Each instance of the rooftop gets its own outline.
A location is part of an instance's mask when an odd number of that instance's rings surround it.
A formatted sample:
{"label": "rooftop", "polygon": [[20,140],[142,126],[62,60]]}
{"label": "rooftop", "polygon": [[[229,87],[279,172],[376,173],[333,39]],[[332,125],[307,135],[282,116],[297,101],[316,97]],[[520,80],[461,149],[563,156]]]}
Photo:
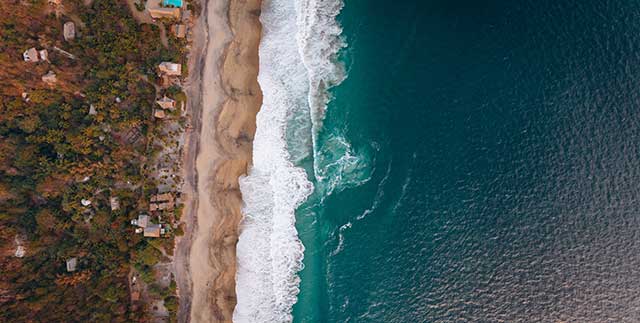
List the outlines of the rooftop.
{"label": "rooftop", "polygon": [[147,226],[144,230],[144,237],[160,237],[161,231],[161,225],[157,224]]}
{"label": "rooftop", "polygon": [[164,111],[160,109],[156,109],[154,113],[154,117],[159,119],[163,119],[167,116],[166,115]]}
{"label": "rooftop", "polygon": [[148,7],[148,11],[152,18],[154,19],[167,18],[171,18],[180,19],[180,17],[181,13],[180,8],[164,8],[160,7],[154,8]]}
{"label": "rooftop", "polygon": [[165,96],[155,102],[163,109],[171,109],[175,108],[175,100],[172,99]]}
{"label": "rooftop", "polygon": [[137,219],[133,219],[131,222],[131,224],[143,228],[147,227],[149,223],[149,219],[148,215],[144,214],[140,214]]}
{"label": "rooftop", "polygon": [[67,41],[71,40],[75,38],[75,26],[73,22],[69,21],[70,22],[66,22],[63,26],[63,36],[66,41]]}
{"label": "rooftop", "polygon": [[48,73],[42,76],[42,81],[49,84],[52,84],[57,82],[57,78],[55,73],[53,71],[49,71]]}
{"label": "rooftop", "polygon": [[154,212],[152,211],[173,210],[175,207],[175,198],[172,193],[168,192],[166,193],[153,195],[150,200],[149,211]]}
{"label": "rooftop", "polygon": [[66,267],[68,272],[71,272],[76,270],[77,262],[77,258],[74,257],[69,259],[66,262]]}
{"label": "rooftop", "polygon": [[38,62],[39,60],[38,51],[34,48],[30,48],[23,53],[23,57],[24,61],[31,62]]}
{"label": "rooftop", "polygon": [[173,26],[172,24],[171,30],[176,37],[179,38],[184,38],[186,35],[186,25],[182,24],[174,24]]}
{"label": "rooftop", "polygon": [[170,75],[181,75],[181,71],[182,67],[180,64],[172,63],[174,62],[163,62],[158,65],[160,71],[165,74]]}
{"label": "rooftop", "polygon": [[110,206],[112,211],[115,211],[119,209],[120,207],[120,205],[118,197],[113,196],[111,197],[110,198]]}

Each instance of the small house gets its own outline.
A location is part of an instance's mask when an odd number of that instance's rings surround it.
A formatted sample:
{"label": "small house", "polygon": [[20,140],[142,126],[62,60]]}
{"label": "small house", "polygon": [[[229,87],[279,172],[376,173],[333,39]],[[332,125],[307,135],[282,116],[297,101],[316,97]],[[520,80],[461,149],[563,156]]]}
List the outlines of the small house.
{"label": "small house", "polygon": [[160,119],[164,119],[166,117],[166,113],[163,110],[159,109],[155,109],[154,113],[154,117]]}
{"label": "small house", "polygon": [[172,110],[174,109],[176,104],[174,100],[165,96],[159,100],[156,101],[157,104],[163,109],[168,109]]}
{"label": "small house", "polygon": [[23,53],[23,60],[26,62],[38,62],[42,60],[43,61],[48,61],[48,51],[45,49],[40,50],[36,50],[36,48],[30,48]]}
{"label": "small house", "polygon": [[66,261],[66,268],[68,272],[72,272],[76,270],[77,264],[77,259],[78,258],[74,257],[69,259]]}
{"label": "small house", "polygon": [[148,215],[144,214],[140,214],[137,219],[135,219],[131,220],[131,224],[139,227],[143,228],[147,227],[149,223],[149,219]]}
{"label": "small house", "polygon": [[120,207],[119,198],[114,196],[113,196],[111,197],[110,198],[110,206],[112,211],[116,211],[120,209]]}
{"label": "small house", "polygon": [[167,8],[158,7],[154,8],[148,8],[149,13],[153,19],[170,18],[180,19],[181,15],[181,13],[180,8]]}
{"label": "small house", "polygon": [[57,78],[55,73],[53,71],[49,71],[48,73],[42,76],[42,81],[48,84],[53,84],[57,82]]}
{"label": "small house", "polygon": [[30,48],[23,53],[23,58],[25,62],[37,62],[40,60],[38,51],[34,48]]}
{"label": "small house", "polygon": [[97,111],[94,105],[90,103],[89,110],[88,114],[91,115],[97,115]]}
{"label": "small house", "polygon": [[178,64],[171,62],[163,62],[158,65],[161,74],[164,74],[170,76],[180,76],[182,67],[180,64]]}
{"label": "small house", "polygon": [[157,211],[161,211],[165,210],[170,211],[174,209],[175,205],[175,198],[172,194],[167,192],[162,194],[157,194],[151,197],[150,204],[149,208],[150,212]]}
{"label": "small house", "polygon": [[65,41],[73,40],[75,37],[75,25],[73,22],[69,21],[70,22],[66,22],[63,26],[63,34]]}
{"label": "small house", "polygon": [[156,237],[156,238],[161,236],[161,225],[159,224],[153,224],[144,228],[144,232],[143,236],[146,237]]}
{"label": "small house", "polygon": [[182,24],[175,24],[171,26],[171,31],[177,39],[178,38],[184,38],[186,35],[186,25]]}
{"label": "small house", "polygon": [[18,258],[23,258],[25,256],[26,252],[26,250],[24,246],[20,245],[19,244],[16,248],[15,253],[14,251],[14,256]]}
{"label": "small house", "polygon": [[48,51],[45,49],[38,51],[40,58],[40,60],[47,61],[48,61]]}

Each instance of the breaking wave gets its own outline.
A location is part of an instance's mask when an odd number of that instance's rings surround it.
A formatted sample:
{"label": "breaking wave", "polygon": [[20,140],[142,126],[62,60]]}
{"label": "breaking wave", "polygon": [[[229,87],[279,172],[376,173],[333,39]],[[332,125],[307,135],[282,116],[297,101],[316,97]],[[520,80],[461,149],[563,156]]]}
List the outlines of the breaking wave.
{"label": "breaking wave", "polygon": [[[313,186],[304,169],[295,165],[305,150],[313,156],[316,135],[320,128],[329,97],[327,90],[345,79],[344,68],[337,61],[337,54],[346,45],[340,37],[341,29],[335,18],[343,7],[342,0],[268,0],[263,3],[261,18],[263,33],[259,50],[260,62],[259,83],[263,92],[263,104],[256,120],[257,128],[253,145],[253,164],[247,176],[240,179],[240,186],[244,199],[243,218],[237,250],[238,265],[236,290],[238,301],[233,318],[234,322],[292,322],[292,306],[297,302],[300,280],[297,274],[302,268],[304,247],[298,237],[295,225],[295,210],[313,191]],[[288,134],[295,134],[294,140],[287,142]]]}

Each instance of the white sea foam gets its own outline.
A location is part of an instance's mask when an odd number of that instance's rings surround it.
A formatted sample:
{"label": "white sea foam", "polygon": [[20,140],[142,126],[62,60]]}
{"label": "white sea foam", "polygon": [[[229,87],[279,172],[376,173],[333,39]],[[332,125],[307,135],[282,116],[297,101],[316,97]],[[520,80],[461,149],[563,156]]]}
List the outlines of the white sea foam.
{"label": "white sea foam", "polygon": [[317,181],[319,182],[318,193],[321,197],[321,203],[329,196],[334,193],[339,193],[345,189],[359,186],[369,181],[373,172],[371,165],[376,163],[372,159],[373,152],[367,147],[363,147],[356,151],[343,135],[335,133],[324,137],[322,143],[316,151],[314,161],[314,173]]}
{"label": "white sea foam", "polygon": [[344,232],[352,227],[352,223],[351,222],[347,222],[347,223],[339,227],[338,232],[338,238],[339,240],[338,245],[330,254],[330,256],[334,256],[341,252],[343,250],[344,246]]}
{"label": "white sea foam", "polygon": [[344,5],[342,0],[297,0],[297,24],[299,32],[297,39],[299,52],[308,74],[309,88],[308,101],[314,131],[312,135],[315,136],[320,128],[326,107],[330,99],[328,89],[342,82],[346,77],[344,65],[338,61],[338,53],[347,45],[341,36],[342,30],[336,19]]}
{"label": "white sea foam", "polygon": [[286,140],[290,120],[302,111],[310,118],[313,130],[307,134],[310,140],[318,130],[328,98],[326,90],[344,79],[343,68],[336,64],[337,52],[345,45],[339,37],[341,30],[335,19],[342,6],[341,0],[266,0],[263,4],[261,19],[263,26],[263,36],[260,46],[260,69],[258,80],[263,92],[263,104],[257,118],[257,129],[254,141],[253,165],[248,175],[239,181],[245,204],[243,210],[244,217],[237,249],[238,265],[236,290],[238,301],[234,314],[234,322],[292,322],[291,312],[299,291],[299,278],[296,273],[301,269],[304,248],[298,238],[295,226],[295,209],[311,194],[313,187],[303,169],[298,168],[292,163]]}

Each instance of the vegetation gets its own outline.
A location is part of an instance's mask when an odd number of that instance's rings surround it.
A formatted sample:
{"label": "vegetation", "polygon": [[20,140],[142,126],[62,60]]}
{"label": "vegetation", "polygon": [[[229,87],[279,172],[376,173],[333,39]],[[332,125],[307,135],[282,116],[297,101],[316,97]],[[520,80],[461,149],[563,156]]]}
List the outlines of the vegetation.
{"label": "vegetation", "polygon": [[[153,265],[164,257],[157,247],[133,233],[129,220],[136,217],[139,209],[153,185],[144,176],[141,166],[148,157],[147,136],[155,127],[151,117],[156,93],[153,82],[158,81],[154,69],[160,61],[179,59],[183,47],[174,45],[167,49],[161,45],[158,26],[136,23],[123,2],[111,0],[95,0],[89,8],[79,0],[64,1],[64,9],[75,14],[57,18],[45,0],[31,0],[18,3],[1,2],[0,9],[13,14],[0,16],[0,142],[0,238],[5,249],[0,257],[0,317],[7,322],[30,321],[67,322],[128,322],[144,320],[143,314],[130,306],[128,279],[132,264],[146,283],[153,283]],[[22,52],[31,47],[49,48],[49,62],[30,63],[22,61]],[[82,35],[69,43],[62,39],[62,24],[73,19]],[[26,252],[23,258],[13,257],[16,237],[22,237]],[[53,87],[43,83],[39,78],[50,70],[57,74],[58,81]],[[65,261],[73,256],[78,259],[77,271],[67,272]],[[120,199],[120,210],[111,211],[108,200],[115,195]],[[167,307],[176,308],[174,295],[163,292],[160,296],[168,300]],[[52,49],[54,45],[78,57],[72,59]],[[84,199],[92,202],[86,206],[80,202]],[[27,93],[27,101],[21,94]]]}

